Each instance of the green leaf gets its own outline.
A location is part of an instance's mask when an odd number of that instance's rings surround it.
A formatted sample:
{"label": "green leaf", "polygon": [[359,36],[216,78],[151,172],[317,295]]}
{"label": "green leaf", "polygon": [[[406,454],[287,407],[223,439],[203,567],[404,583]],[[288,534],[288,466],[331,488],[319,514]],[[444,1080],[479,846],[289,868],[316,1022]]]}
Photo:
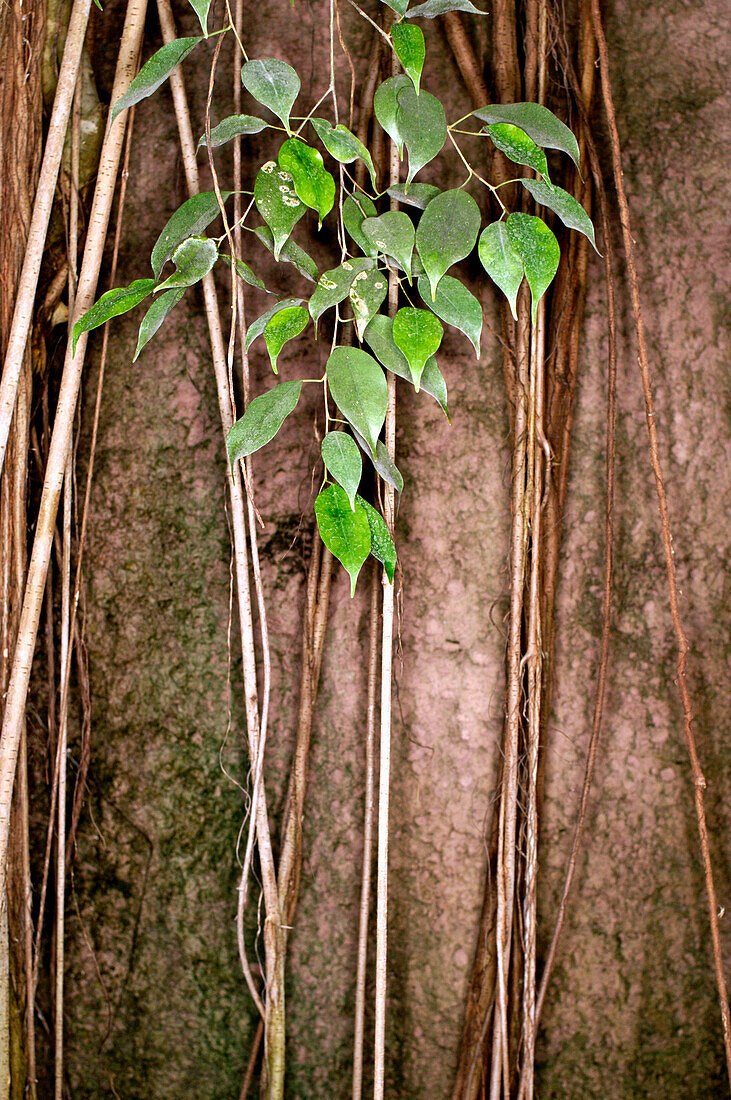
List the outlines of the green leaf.
{"label": "green leaf", "polygon": [[264,337],[273,371],[277,373],[277,359],[285,343],[299,335],[307,325],[309,318],[308,311],[302,306],[292,306],[276,312],[269,320],[264,330]]}
{"label": "green leaf", "polygon": [[366,439],[371,455],[375,454],[378,437],[384,422],[388,403],[388,387],[382,369],[371,356],[359,349],[337,346],[329,357],[326,370],[329,388],[336,405],[349,423]]}
{"label": "green leaf", "polygon": [[391,37],[395,52],[406,73],[410,77],[417,95],[419,94],[419,85],[425,59],[425,42],[423,33],[420,28],[403,22],[395,22],[391,29]]}
{"label": "green leaf", "polygon": [[113,105],[110,112],[110,123],[114,121],[119,113],[153,94],[169,76],[175,68],[193,49],[203,39],[198,37],[176,39],[162,47],[151,57],[131,83],[127,91]]}
{"label": "green leaf", "polygon": [[[252,270],[248,265],[241,260],[236,260],[236,268],[238,276],[243,279],[243,281],[252,286],[265,291],[269,293],[264,283]],[[219,257],[230,269],[231,263],[231,257],[227,254],[221,253]]]}
{"label": "green leaf", "polygon": [[483,132],[487,133],[495,146],[511,160],[517,164],[526,165],[538,172],[548,180],[548,167],[544,151],[520,128],[508,123],[500,123],[483,127]]}
{"label": "green leaf", "polygon": [[358,495],[357,500],[365,509],[370,529],[371,541],[371,554],[384,566],[389,582],[393,583],[397,558],[396,550],[393,540],[383,517],[373,506]]}
{"label": "green leaf", "polygon": [[280,169],[274,161],[269,161],[262,166],[256,177],[254,187],[254,196],[257,209],[273,235],[275,259],[279,260],[279,256],[283,246],[289,237],[295,224],[300,220],[306,211],[306,205],[300,201],[295,191],[291,174]]}
{"label": "green leaf", "polygon": [[191,237],[179,245],[171,257],[177,270],[166,280],[158,286],[156,290],[163,290],[189,287],[203,279],[212,269],[218,257],[216,242],[208,238],[198,237]]}
{"label": "green leaf", "polygon": [[[293,264],[302,276],[312,282],[316,282],[318,278],[318,272],[315,261],[290,237],[281,247],[278,259]],[[273,235],[270,228],[266,225],[255,228],[254,232],[264,246],[273,254],[275,249]]]}
{"label": "green leaf", "polygon": [[248,326],[244,347],[246,352],[255,339],[263,333],[272,317],[280,311],[295,307],[302,306],[303,302],[302,298],[290,298],[282,300],[262,314]]}
{"label": "green leaf", "polygon": [[284,142],[279,152],[278,159],[281,169],[291,174],[297,195],[303,203],[318,213],[319,228],[324,218],[334,205],[335,193],[335,181],[331,174],[324,168],[322,156],[319,152],[298,139],[292,138]]}
{"label": "green leaf", "polygon": [[324,119],[311,117],[310,121],[326,149],[334,159],[343,164],[350,163],[359,158],[363,160],[369,172],[373,186],[377,191],[377,180],[375,167],[370,153],[360,140],[343,125],[339,124],[333,128],[330,122]]}
{"label": "green leaf", "polygon": [[355,278],[350,288],[349,295],[353,310],[358,338],[362,340],[365,329],[372,318],[377,312],[388,292],[388,283],[382,272],[377,269],[359,273]]}
{"label": "green leaf", "polygon": [[480,340],[483,321],[482,307],[478,299],[458,280],[446,275],[440,280],[434,301],[432,297],[428,279],[420,277],[418,285],[420,295],[429,308],[443,321],[457,328],[467,336],[474,348],[478,361],[480,354]]}
{"label": "green leaf", "polygon": [[408,0],[381,0],[385,4],[403,18],[408,6]]}
{"label": "green leaf", "polygon": [[285,62],[277,59],[258,59],[245,62],[241,72],[241,79],[244,86],[258,102],[264,105],[280,118],[288,132],[291,132],[289,122],[291,110],[301,88],[300,80],[295,70]]}
{"label": "green leaf", "polygon": [[440,101],[436,97],[425,91],[418,96],[410,83],[397,93],[396,125],[408,153],[408,173],[406,183],[407,191],[415,174],[439,154],[447,138],[447,127],[444,109]]}
{"label": "green leaf", "polygon": [[[269,125],[263,120],[254,116],[246,115],[231,115],[212,128],[210,133],[211,141],[211,148],[216,148],[228,142],[238,136],[257,134]],[[205,132],[199,139],[197,148],[206,145],[206,137]]]}
{"label": "green leaf", "polygon": [[155,287],[155,279],[144,279],[135,281],[127,287],[112,289],[103,294],[93,306],[74,324],[72,332],[72,354],[75,354],[78,341],[81,334],[98,328],[112,318],[123,314],[132,309],[147,297]]}
{"label": "green leaf", "polygon": [[426,310],[410,307],[405,307],[398,310],[393,322],[393,340],[407,359],[416,392],[419,392],[421,376],[427,359],[434,355],[440,346],[443,334],[443,326],[434,314]]}
{"label": "green leaf", "polygon": [[473,112],[476,117],[489,124],[509,123],[522,129],[535,143],[543,148],[553,148],[564,152],[570,156],[577,168],[579,168],[579,150],[577,141],[572,131],[549,110],[540,104],[525,102],[500,105],[491,105]]}
{"label": "green leaf", "polygon": [[198,16],[204,36],[208,38],[207,22],[209,11],[211,4],[211,0],[190,0],[191,5]]}
{"label": "green leaf", "polygon": [[379,439],[377,443],[375,455],[371,453],[369,446],[357,429],[352,428],[354,435],[360,447],[368,457],[379,476],[399,493],[403,491],[403,477],[390,456],[384,443]]}
{"label": "green leaf", "polygon": [[554,234],[540,218],[522,213],[510,214],[507,220],[507,229],[511,245],[521,258],[532,296],[532,318],[535,323],[538,303],[555,276],[560,259],[560,248]]}
{"label": "green leaf", "polygon": [[362,460],[360,450],[351,436],[341,431],[331,431],[326,434],[321,445],[321,451],[325,467],[338,484],[345,490],[353,510],[355,509],[355,498],[362,474]]}
{"label": "green leaf", "polygon": [[595,240],[594,227],[590,218],[584,209],[575,197],[565,190],[557,186],[542,181],[525,179],[521,181],[537,202],[547,207],[557,214],[563,223],[569,228],[575,229],[586,236],[599,255]]}
{"label": "green leaf", "polygon": [[453,189],[436,196],[428,205],[421,217],[416,233],[416,246],[429,280],[434,298],[440,280],[450,266],[469,255],[476,242],[480,224],[480,213],[476,202],[468,193],[460,189]]}
{"label": "green leaf", "polygon": [[372,267],[374,262],[371,258],[357,258],[343,263],[337,267],[323,273],[320,277],[317,287],[310,298],[309,309],[310,314],[316,326],[320,317],[327,309],[331,308],[346,298],[355,277],[362,272]]}
{"label": "green leaf", "polygon": [[398,109],[398,93],[403,90],[409,88],[413,91],[409,77],[404,74],[400,74],[384,81],[376,90],[373,101],[373,108],[378,122],[395,143],[398,149],[399,157],[403,157],[403,138],[400,132],[397,119]]}
{"label": "green leaf", "polygon": [[[189,238],[199,236],[221,213],[215,192],[203,192],[189,198],[177,209],[168,221],[154,245],[151,255],[151,264],[154,275],[157,279],[165,263],[172,255],[176,248]],[[224,203],[232,192],[222,192]]]}
{"label": "green leaf", "polygon": [[423,18],[432,19],[451,11],[459,11],[482,15],[488,14],[477,7],[468,0],[425,0],[427,1],[411,9],[407,14],[406,18]]}
{"label": "green leaf", "polygon": [[267,444],[278,432],[287,416],[295,409],[299,399],[302,385],[302,381],[291,381],[275,385],[272,389],[251,401],[244,414],[232,427],[228,433],[226,443],[229,462],[233,465],[237,459],[245,458]]}
{"label": "green leaf", "polygon": [[185,287],[165,292],[155,299],[143,318],[139,328],[137,344],[133,358],[133,362],[135,362],[143,348],[157,332],[172,309],[182,298],[185,292]]}
{"label": "green leaf", "polygon": [[351,599],[354,594],[358,575],[370,552],[371,546],[370,527],[365,509],[357,500],[353,509],[350,502],[343,488],[336,483],[325,487],[317,497],[314,507],[319,530],[324,544],[343,566],[351,577]]}
{"label": "green leaf", "polygon": [[487,226],[480,236],[478,247],[478,255],[483,266],[490,277],[503,292],[508,299],[513,317],[517,319],[516,303],[518,291],[522,282],[524,271],[521,255],[516,251],[511,242],[506,223],[501,220]]}
{"label": "green leaf", "polygon": [[394,258],[406,273],[411,283],[411,263],[415,240],[415,232],[413,224],[407,214],[399,211],[389,211],[378,217],[366,219],[362,224],[362,232],[378,249],[386,255]]}
{"label": "green leaf", "polygon": [[343,205],[343,219],[346,230],[354,241],[365,255],[376,258],[377,250],[362,232],[362,225],[365,217],[373,217],[377,215],[377,210],[372,200],[365,195],[359,194],[357,199],[349,194],[345,199]]}
{"label": "green leaf", "polygon": [[[365,339],[378,359],[385,368],[404,380],[413,384],[407,360],[396,345],[393,338],[393,320],[385,315],[378,314],[371,321],[364,333]],[[436,399],[449,421],[449,415],[446,384],[434,356],[426,361],[421,378],[421,389]]]}
{"label": "green leaf", "polygon": [[400,202],[423,210],[434,197],[442,192],[439,187],[429,184],[419,182],[410,184],[408,191],[402,186],[388,187],[388,195]]}

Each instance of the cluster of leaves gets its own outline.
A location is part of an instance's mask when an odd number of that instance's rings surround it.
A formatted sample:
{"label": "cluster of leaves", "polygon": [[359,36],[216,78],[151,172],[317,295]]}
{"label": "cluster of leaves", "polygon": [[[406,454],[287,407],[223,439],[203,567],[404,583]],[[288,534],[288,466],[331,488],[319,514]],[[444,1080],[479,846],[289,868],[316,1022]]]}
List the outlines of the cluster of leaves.
{"label": "cluster of leaves", "polygon": [[[278,59],[247,60],[240,73],[244,88],[282,124],[252,115],[228,116],[198,142],[215,148],[237,137],[272,129],[285,135],[275,158],[262,165],[256,175],[251,205],[264,222],[251,231],[276,260],[290,263],[315,286],[309,297],[279,300],[248,326],[246,348],[262,336],[275,374],[282,347],[333,309],[337,334],[340,304],[349,301],[360,347],[334,346],[324,374],[331,397],[349,430],[329,430],[321,443],[327,481],[316,501],[315,512],[323,541],[349,572],[352,592],[363,563],[371,553],[393,579],[396,560],[395,544],[381,515],[359,495],[364,454],[382,479],[400,493],[404,481],[380,438],[388,408],[387,370],[433,396],[449,418],[446,384],[436,360],[446,323],[465,334],[479,359],[482,305],[460,280],[446,273],[475,249],[485,270],[507,298],[515,316],[518,290],[525,277],[531,292],[533,316],[558,267],[560,251],[555,235],[541,218],[525,213],[507,213],[481,229],[480,207],[464,186],[444,191],[413,178],[439,154],[456,123],[448,126],[441,101],[420,86],[426,51],[423,31],[407,19],[434,17],[448,10],[476,10],[469,0],[430,0],[407,11],[408,0],[385,0],[398,16],[390,31],[390,42],[405,72],[385,80],[374,93],[375,117],[408,162],[406,180],[387,194],[411,209],[378,212],[378,179],[369,151],[347,127],[308,114],[293,131],[292,112],[301,87],[294,68]],[[203,235],[221,211],[215,194],[210,192],[192,196],[174,213],[158,238],[151,256],[153,276],[105,293],[74,326],[73,341],[152,295],[154,299],[140,325],[135,360],[188,288],[204,278],[219,260],[232,265],[219,240]],[[545,149],[560,149],[578,165],[579,150],[572,132],[544,106],[522,103],[482,108],[471,115],[485,125],[478,131],[515,163],[533,169],[539,177],[520,181],[536,201],[594,242],[592,222],[571,194],[551,184]],[[340,195],[337,210],[342,239],[342,262],[323,274],[291,234],[308,210],[316,212],[318,229],[336,205],[338,186],[314,141],[340,166],[361,159],[369,172],[373,195],[354,185]],[[303,381],[280,381],[250,403],[228,435],[227,450],[232,464],[270,443],[300,399]],[[167,44],[146,63],[126,94],[113,106],[112,116],[153,93],[203,38],[183,38]],[[379,312],[394,272],[407,302],[392,318]],[[237,256],[236,272],[250,285],[270,293],[252,269]],[[209,0],[194,2],[205,37]],[[163,268],[171,260],[175,271],[163,279]]]}

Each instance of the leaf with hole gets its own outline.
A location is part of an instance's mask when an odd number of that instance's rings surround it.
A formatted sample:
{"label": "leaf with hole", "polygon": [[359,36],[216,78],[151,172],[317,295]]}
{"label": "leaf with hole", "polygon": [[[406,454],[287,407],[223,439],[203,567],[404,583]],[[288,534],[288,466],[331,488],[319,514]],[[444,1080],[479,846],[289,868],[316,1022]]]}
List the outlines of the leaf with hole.
{"label": "leaf with hole", "polygon": [[416,392],[419,392],[421,376],[426,362],[439,348],[443,334],[443,328],[437,317],[429,311],[412,307],[405,307],[398,310],[393,320],[393,340],[407,360]]}
{"label": "leaf with hole", "polygon": [[446,275],[441,278],[437,289],[436,296],[433,300],[428,279],[420,277],[418,285],[420,295],[429,308],[444,322],[457,328],[467,336],[474,348],[478,361],[480,353],[480,340],[483,321],[482,307],[478,299],[458,280]]}
{"label": "leaf with hole", "polygon": [[412,87],[409,77],[404,74],[400,74],[383,81],[376,90],[373,101],[373,108],[377,119],[381,126],[397,146],[399,158],[403,157],[403,138],[400,132],[397,119],[398,111],[398,93],[403,90]]}
{"label": "leaf with hole", "polygon": [[208,238],[198,237],[193,237],[181,243],[172,255],[172,260],[176,268],[175,272],[166,280],[158,286],[156,290],[163,290],[189,287],[203,279],[212,269],[218,257],[218,251],[215,241]]}
{"label": "leaf with hole", "polygon": [[301,84],[298,75],[290,65],[278,59],[258,59],[247,61],[242,68],[241,77],[244,86],[258,102],[264,105],[280,118],[288,132],[291,132],[289,120],[292,108],[300,90]]}
{"label": "leaf with hole", "polygon": [[377,269],[357,274],[350,288],[349,295],[354,315],[358,338],[362,340],[365,329],[370,321],[377,312],[388,292],[388,283],[382,272]]}
{"label": "leaf with hole", "polygon": [[351,436],[341,431],[332,431],[327,433],[322,442],[321,447],[322,458],[326,468],[331,475],[346,492],[352,508],[355,509],[355,500],[362,474],[362,459],[360,450]]}
{"label": "leaf with hole", "polygon": [[389,211],[380,216],[366,219],[362,224],[362,232],[377,249],[386,255],[395,259],[407,274],[409,282],[411,282],[411,263],[415,240],[415,232],[413,224],[407,214],[399,211]]}
{"label": "leaf with hole", "polygon": [[375,455],[371,451],[366,441],[356,428],[352,428],[354,436],[362,450],[368,457],[379,476],[386,483],[399,492],[403,492],[403,477],[390,456],[384,443],[379,439],[377,443]]}
{"label": "leaf with hole", "polygon": [[466,192],[460,189],[454,189],[442,193],[430,202],[422,215],[416,230],[416,246],[429,280],[433,298],[440,280],[450,266],[466,257],[474,247],[480,227],[480,213],[476,201]]}
{"label": "leaf with hole", "polygon": [[147,297],[155,287],[155,279],[144,279],[135,281],[126,287],[113,289],[103,294],[73,326],[72,335],[72,354],[75,354],[78,341],[82,333],[91,331],[106,323],[109,319],[123,314],[132,309]]}
{"label": "leaf with hole", "polygon": [[302,381],[291,381],[275,385],[271,390],[253,399],[242,416],[229,430],[226,440],[226,445],[229,462],[233,465],[237,459],[245,458],[270,442],[280,429],[286,418],[295,408],[299,399],[302,385]]}
{"label": "leaf with hole", "polygon": [[336,347],[330,356],[326,368],[329,389],[335,403],[347,421],[365,438],[371,454],[375,454],[377,440],[384,423],[388,401],[388,388],[385,376],[381,368],[372,357],[360,349],[344,347]]}
{"label": "leaf with hole", "polygon": [[538,303],[555,276],[560,260],[560,248],[554,234],[540,218],[522,213],[510,214],[507,220],[507,229],[511,245],[521,258],[531,292],[532,304],[532,318],[535,323]]}
{"label": "leaf with hole", "polygon": [[440,101],[425,90],[418,96],[410,83],[397,93],[396,125],[408,153],[408,171],[406,185],[407,191],[414,176],[440,152],[447,138],[447,127],[444,109]]}
{"label": "leaf with hole", "polygon": [[503,123],[507,123],[520,127],[539,147],[557,149],[566,153],[579,169],[579,150],[577,141],[571,130],[548,109],[542,105],[529,102],[520,102],[511,104],[486,106],[472,113],[480,120],[491,125]]}
{"label": "leaf with hole", "polygon": [[208,37],[207,23],[209,11],[212,0],[190,0],[190,3],[198,17],[204,37]]}
{"label": "leaf with hole", "polygon": [[150,96],[162,85],[176,67],[194,48],[200,42],[204,40],[200,37],[187,37],[173,40],[162,47],[149,59],[131,83],[128,89],[113,105],[110,112],[110,123],[114,121],[120,112]]}
{"label": "leaf with hole", "polygon": [[[247,115],[231,115],[212,128],[210,133],[211,143],[211,148],[217,148],[237,137],[255,134],[260,132],[268,126],[266,122],[258,117]],[[206,145],[206,137],[205,133],[199,138],[198,149]]]}
{"label": "leaf with hole", "polygon": [[366,257],[360,257],[343,263],[321,275],[317,286],[310,299],[309,306],[309,312],[316,326],[321,315],[328,309],[333,307],[346,298],[355,277],[362,272],[373,267],[373,259]]}
{"label": "leaf with hole", "polygon": [[515,163],[528,166],[541,174],[544,178],[548,179],[548,169],[545,152],[520,128],[508,123],[500,123],[483,127],[483,131],[490,137],[495,147]]}
{"label": "leaf with hole", "polygon": [[297,196],[306,205],[317,212],[320,228],[323,219],[334,205],[335,193],[335,182],[333,176],[324,168],[322,156],[319,152],[298,139],[292,137],[284,143],[279,152],[278,159],[281,170],[291,174]]}
{"label": "leaf with hole", "polygon": [[374,164],[370,153],[360,140],[343,125],[338,123],[334,128],[328,120],[311,117],[310,121],[326,149],[334,159],[343,164],[347,164],[359,158],[366,164],[375,190],[377,190],[377,178]]}
{"label": "leaf with hole", "polygon": [[[376,357],[385,368],[404,380],[413,384],[407,360],[396,345],[393,338],[393,320],[385,315],[377,314],[371,321],[365,331],[364,336]],[[448,406],[448,399],[446,383],[434,357],[430,357],[425,364],[421,378],[421,389],[435,399],[451,422]]]}
{"label": "leaf with hole", "polygon": [[299,298],[289,298],[281,301],[266,311],[250,324],[247,330],[244,347],[247,352],[254,340],[263,333],[272,317],[277,313],[283,310],[303,305],[303,299]]}
{"label": "leaf with hole", "polygon": [[377,215],[377,210],[372,200],[365,195],[360,194],[356,197],[347,195],[343,204],[343,220],[345,228],[353,240],[365,255],[375,258],[377,254],[377,249],[365,236],[362,231],[363,220],[367,217],[373,217]]}
{"label": "leaf with hole", "polygon": [[325,487],[317,497],[314,507],[319,531],[324,544],[349,573],[351,581],[351,599],[354,595],[358,575],[371,550],[371,540],[370,527],[365,509],[357,500],[353,509],[344,489],[337,483]]}
{"label": "leaf with hole", "polygon": [[478,243],[478,255],[483,266],[490,277],[507,297],[513,317],[517,319],[516,303],[518,291],[522,282],[524,271],[521,255],[513,247],[505,221],[498,221],[489,225],[483,230]]}
{"label": "leaf with hole", "polygon": [[300,201],[295,191],[291,174],[280,169],[275,162],[271,161],[264,164],[256,176],[254,187],[254,198],[257,209],[272,233],[274,242],[274,257],[278,260],[283,246],[289,237],[295,224],[302,218],[306,211],[306,205]]}
{"label": "leaf with hole", "polygon": [[[237,274],[243,281],[252,286],[270,293],[267,289],[264,283],[252,270],[248,265],[241,260],[237,259],[236,264],[236,268]],[[231,257],[227,254],[222,253],[218,257],[230,268],[231,266]]]}
{"label": "leaf with hole", "polygon": [[389,187],[387,192],[389,196],[400,202],[423,210],[434,197],[441,193],[441,189],[431,184],[417,182],[410,184],[408,191],[402,186]]}
{"label": "leaf with hole", "polygon": [[301,333],[307,325],[309,318],[307,309],[302,306],[291,306],[279,311],[271,317],[266,326],[263,333],[273,372],[277,374],[277,360],[284,344],[293,339]]}
{"label": "leaf with hole", "polygon": [[452,11],[458,11],[481,15],[486,15],[487,13],[478,8],[469,0],[426,0],[426,2],[416,6],[407,12],[406,18],[423,18],[432,19]]}
{"label": "leaf with hole", "polygon": [[565,190],[559,187],[542,181],[525,179],[521,181],[536,201],[552,210],[568,228],[574,229],[586,236],[599,255],[595,240],[594,226],[589,216],[575,197]]}
{"label": "leaf with hole", "polygon": [[134,363],[137,359],[141,351],[157,332],[170,312],[182,298],[185,292],[185,287],[165,292],[155,299],[143,318],[139,328],[137,344],[133,358]]}
{"label": "leaf with hole", "polygon": [[393,540],[383,517],[373,506],[358,495],[357,500],[365,509],[369,524],[371,537],[371,554],[383,565],[390,583],[393,583],[397,558],[396,549]]}
{"label": "leaf with hole", "polygon": [[[203,192],[189,198],[177,209],[168,221],[157,240],[151,254],[151,264],[154,275],[158,278],[165,263],[172,255],[176,248],[189,238],[199,236],[221,213],[215,192]],[[222,196],[224,203],[232,192],[222,192]]]}
{"label": "leaf with hole", "polygon": [[425,59],[425,42],[423,32],[416,26],[401,22],[395,22],[391,29],[391,37],[395,52],[405,71],[411,80],[418,96],[421,75]]}
{"label": "leaf with hole", "polygon": [[[318,270],[314,260],[290,237],[280,248],[278,259],[292,264],[302,276],[312,282],[316,282],[318,278]],[[275,249],[273,234],[267,225],[254,228],[255,234],[261,242],[273,254]]]}

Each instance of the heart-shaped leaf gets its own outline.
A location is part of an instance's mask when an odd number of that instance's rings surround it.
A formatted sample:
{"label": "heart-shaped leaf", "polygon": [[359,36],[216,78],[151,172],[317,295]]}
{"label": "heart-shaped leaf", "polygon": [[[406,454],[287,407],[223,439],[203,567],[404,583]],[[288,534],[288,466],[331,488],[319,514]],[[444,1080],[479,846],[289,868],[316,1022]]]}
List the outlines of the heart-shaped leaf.
{"label": "heart-shaped leaf", "polygon": [[398,109],[398,92],[408,88],[412,88],[409,77],[404,74],[400,74],[383,81],[376,90],[373,101],[373,107],[377,120],[385,131],[397,146],[399,157],[403,157],[403,138],[400,132],[397,119]]}
{"label": "heart-shaped leaf", "polygon": [[102,325],[112,318],[123,314],[132,309],[147,297],[155,289],[155,279],[144,279],[135,281],[127,287],[112,289],[101,296],[93,306],[75,322],[72,332],[72,353],[75,354],[78,340],[82,333],[94,330]]}
{"label": "heart-shaped leaf", "polygon": [[248,326],[244,347],[247,352],[254,340],[264,332],[271,318],[280,311],[294,307],[302,306],[303,302],[302,298],[289,298],[279,302],[263,313]]}
{"label": "heart-shaped leaf", "polygon": [[375,455],[371,453],[369,446],[357,429],[353,428],[354,436],[362,450],[367,456],[381,479],[399,493],[403,491],[403,477],[390,456],[384,443],[379,439],[377,443]]}
{"label": "heart-shaped leaf", "polygon": [[133,358],[133,362],[135,362],[143,348],[157,332],[172,309],[182,298],[185,292],[184,288],[167,291],[155,299],[143,318],[139,328],[137,344]]}
{"label": "heart-shaped leaf", "polygon": [[542,105],[528,102],[500,105],[491,105],[473,112],[476,117],[489,124],[509,123],[522,129],[535,143],[543,148],[551,148],[560,150],[570,156],[577,168],[579,168],[579,150],[577,141],[571,130],[548,109]]}
{"label": "heart-shaped leaf", "polygon": [[353,509],[345,491],[339,484],[332,484],[325,487],[317,497],[314,507],[319,531],[324,544],[337,560],[339,560],[351,577],[351,599],[354,594],[358,575],[371,550],[371,540],[370,527],[366,512],[361,503],[357,499]]}
{"label": "heart-shaped leaf", "polygon": [[426,362],[439,348],[443,334],[443,327],[435,315],[429,311],[411,307],[404,307],[396,313],[393,323],[393,337],[394,341],[407,360],[416,392],[419,392],[421,376]]}
{"label": "heart-shaped leaf", "polygon": [[480,340],[483,321],[482,307],[477,298],[458,280],[446,275],[441,278],[437,289],[436,296],[432,301],[430,285],[426,278],[420,278],[418,283],[420,295],[429,308],[445,322],[457,328],[464,333],[473,345],[478,361],[480,353]]}
{"label": "heart-shaped leaf", "polygon": [[370,529],[371,539],[371,554],[383,565],[390,583],[393,583],[397,558],[396,550],[393,540],[383,517],[373,506],[358,495],[357,502],[365,509]]}
{"label": "heart-shaped leaf", "polygon": [[488,14],[479,9],[469,0],[426,0],[426,2],[416,6],[407,12],[406,18],[423,18],[432,19],[451,11],[460,11],[480,15]]}
{"label": "heart-shaped leaf", "polygon": [[365,438],[371,454],[375,454],[378,437],[384,422],[388,403],[388,386],[382,369],[371,356],[359,349],[337,346],[329,357],[326,370],[329,388],[336,405],[349,423]]}
{"label": "heart-shaped leaf", "polygon": [[114,121],[120,112],[134,105],[153,94],[169,76],[176,67],[203,38],[199,37],[187,37],[173,40],[162,47],[151,57],[131,83],[127,91],[113,105],[110,112],[110,123]]}
{"label": "heart-shaped leaf", "polygon": [[400,89],[397,94],[396,126],[408,153],[408,173],[406,183],[407,191],[415,174],[439,154],[447,138],[447,127],[444,109],[440,101],[436,97],[425,91],[417,95],[410,82],[406,87]]}
{"label": "heart-shaped leaf", "polygon": [[526,165],[538,172],[548,180],[548,167],[544,151],[520,128],[508,123],[500,123],[485,126],[482,131],[488,134],[496,148],[505,154],[509,159],[518,164]]}
{"label": "heart-shaped leaf", "polygon": [[[365,339],[378,359],[385,368],[404,380],[413,384],[407,360],[396,345],[393,338],[393,320],[385,315],[376,314],[364,332]],[[421,389],[437,401],[447,417],[451,421],[448,406],[448,399],[446,383],[434,357],[430,357],[425,364],[421,378]]]}
{"label": "heart-shaped leaf", "polygon": [[391,29],[391,37],[396,54],[406,73],[410,78],[418,96],[421,75],[425,59],[425,42],[423,33],[419,27],[402,22],[395,22]]}
{"label": "heart-shaped leaf", "polygon": [[278,159],[281,170],[291,174],[297,196],[306,205],[317,212],[320,227],[323,219],[333,207],[335,196],[335,181],[331,174],[324,168],[322,156],[319,152],[298,139],[292,137],[284,143],[279,152]]}
{"label": "heart-shaped leaf", "polygon": [[387,192],[390,196],[400,202],[423,210],[434,197],[441,193],[441,189],[431,184],[417,182],[410,184],[408,191],[402,186],[389,187]]}
{"label": "heart-shaped leaf", "polygon": [[366,217],[373,217],[377,216],[377,210],[371,199],[362,193],[355,196],[346,196],[343,205],[343,219],[346,230],[354,241],[365,255],[376,258],[377,249],[365,236],[362,231],[362,224]]}
{"label": "heart-shaped leaf", "polygon": [[431,200],[422,215],[416,233],[416,245],[430,283],[433,298],[441,278],[450,266],[469,255],[476,242],[480,224],[480,212],[476,202],[468,193],[460,189],[454,189],[442,193]]}
{"label": "heart-shaped leaf", "polygon": [[377,312],[388,292],[388,283],[383,273],[376,269],[359,273],[355,278],[350,288],[349,295],[353,310],[358,338],[362,340],[365,329],[372,318]]}
{"label": "heart-shaped leaf", "polygon": [[216,242],[208,238],[193,237],[180,244],[171,257],[177,270],[166,280],[158,286],[158,290],[190,287],[205,277],[212,269],[218,257]]}
{"label": "heart-shaped leaf", "polygon": [[308,311],[302,306],[290,306],[275,313],[268,322],[264,330],[264,337],[273,371],[278,374],[277,365],[278,356],[285,343],[299,335],[307,325],[309,318]]}
{"label": "heart-shaped leaf", "polygon": [[517,319],[516,303],[518,291],[524,275],[524,269],[521,256],[512,245],[506,223],[501,220],[487,226],[480,236],[478,247],[478,255],[483,266],[490,277],[507,297],[513,317]]}
{"label": "heart-shaped leaf", "polygon": [[276,385],[270,390],[251,401],[244,414],[232,427],[228,433],[226,441],[227,455],[232,466],[237,459],[248,456],[267,444],[278,432],[287,416],[293,411],[298,402],[302,385],[302,381],[291,381]]}
{"label": "heart-shaped leaf", "polygon": [[321,451],[325,467],[331,475],[346,492],[352,508],[355,509],[355,498],[362,474],[362,463],[361,452],[352,437],[343,431],[331,431],[326,434],[321,445]]}
{"label": "heart-shaped leaf", "polygon": [[328,309],[334,306],[346,298],[355,277],[373,266],[374,261],[370,258],[360,257],[343,263],[321,275],[317,286],[310,299],[309,308],[310,314],[316,326],[321,315]]}
{"label": "heart-shaped leaf", "polygon": [[254,196],[257,209],[272,232],[274,243],[274,257],[278,260],[283,246],[289,237],[294,226],[306,212],[306,205],[300,201],[295,191],[291,174],[279,168],[275,162],[271,161],[263,165],[256,177],[254,187]]}
{"label": "heart-shaped leaf", "polygon": [[[318,270],[314,260],[290,237],[280,248],[278,259],[292,264],[302,276],[312,282],[316,282],[318,278]],[[267,225],[254,228],[254,232],[263,245],[271,252],[275,252],[274,238],[271,230]]]}
{"label": "heart-shaped leaf", "polygon": [[363,143],[342,124],[338,124],[333,128],[329,121],[318,118],[311,118],[310,121],[326,149],[334,159],[344,164],[350,163],[359,158],[363,160],[369,172],[373,186],[377,191],[377,178],[374,164],[370,153]]}
{"label": "heart-shaped leaf", "polygon": [[587,213],[575,197],[565,190],[543,181],[525,179],[521,181],[537,202],[554,211],[565,225],[584,234],[598,253],[595,240],[594,227]]}
{"label": "heart-shaped leaf", "polygon": [[[212,128],[210,133],[211,141],[211,148],[217,148],[238,136],[244,136],[259,133],[269,125],[263,120],[254,116],[246,115],[234,115],[226,118]],[[197,148],[206,145],[206,137],[205,132],[199,139]]]}
{"label": "heart-shaped leaf", "polygon": [[394,258],[406,273],[411,283],[411,263],[415,240],[415,232],[413,224],[407,214],[399,211],[389,211],[378,217],[366,219],[362,224],[362,232],[376,248],[386,255]]}
{"label": "heart-shaped leaf", "polygon": [[560,248],[554,234],[540,218],[522,213],[510,214],[507,220],[507,229],[511,245],[521,258],[532,296],[532,318],[535,323],[538,303],[555,276],[560,259]]}
{"label": "heart-shaped leaf", "polygon": [[[191,237],[199,236],[221,212],[215,192],[204,192],[192,196],[179,207],[167,222],[156,242],[151,253],[151,264],[154,275],[158,278],[165,263],[181,243]],[[222,196],[224,203],[232,192],[223,192]]]}
{"label": "heart-shaped leaf", "polygon": [[268,108],[280,118],[288,132],[291,132],[289,122],[291,111],[301,87],[300,79],[294,69],[286,63],[277,59],[259,59],[246,62],[241,71],[241,78],[244,86],[256,100]]}

